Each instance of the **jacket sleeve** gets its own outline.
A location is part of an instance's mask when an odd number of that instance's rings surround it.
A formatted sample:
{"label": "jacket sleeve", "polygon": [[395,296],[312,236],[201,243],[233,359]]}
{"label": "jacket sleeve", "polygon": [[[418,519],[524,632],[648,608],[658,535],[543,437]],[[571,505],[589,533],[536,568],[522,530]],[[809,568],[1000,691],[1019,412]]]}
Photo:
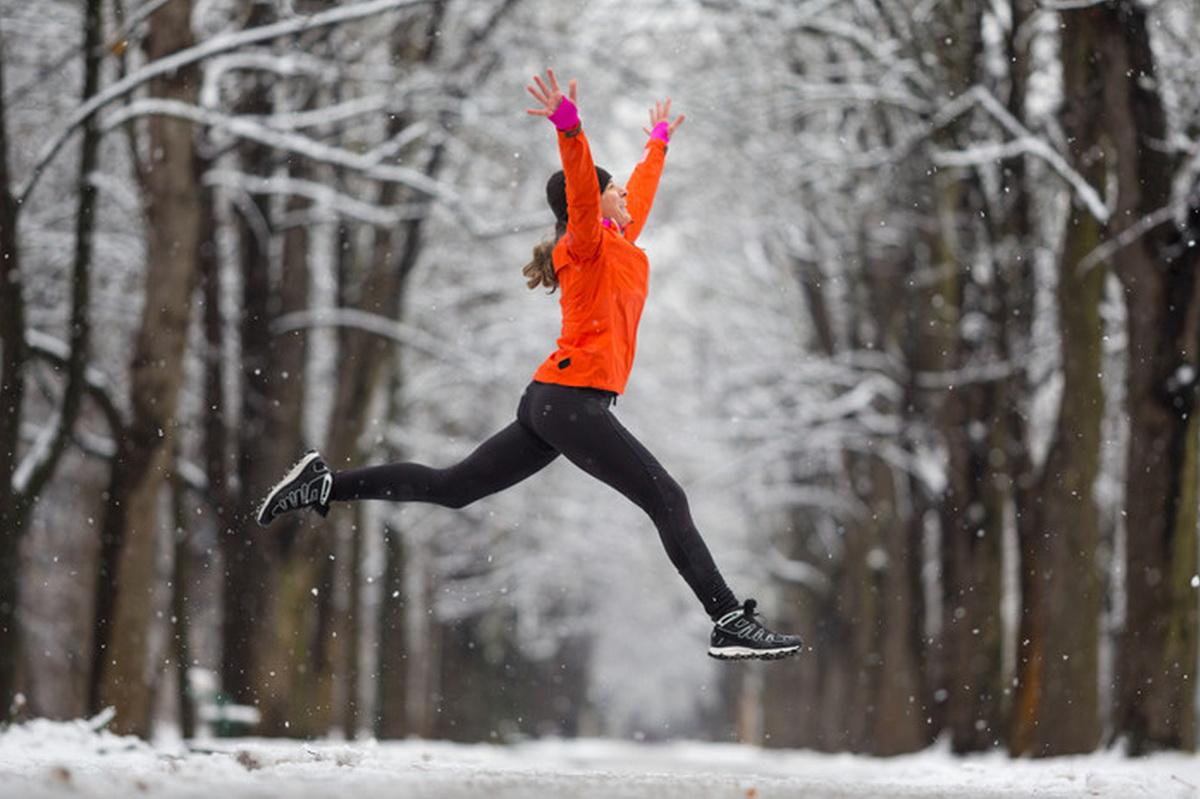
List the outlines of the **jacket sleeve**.
{"label": "jacket sleeve", "polygon": [[664,167],[667,144],[659,138],[651,138],[647,143],[646,148],[627,185],[627,208],[632,220],[624,229],[624,237],[631,242],[635,241],[642,231],[651,209],[659,181]]}
{"label": "jacket sleeve", "polygon": [[588,142],[580,124],[570,129],[558,131],[558,143],[565,178],[568,215],[567,238],[567,248],[572,257],[582,261],[591,260],[598,256],[602,240],[602,230],[600,218],[600,196],[596,171]]}

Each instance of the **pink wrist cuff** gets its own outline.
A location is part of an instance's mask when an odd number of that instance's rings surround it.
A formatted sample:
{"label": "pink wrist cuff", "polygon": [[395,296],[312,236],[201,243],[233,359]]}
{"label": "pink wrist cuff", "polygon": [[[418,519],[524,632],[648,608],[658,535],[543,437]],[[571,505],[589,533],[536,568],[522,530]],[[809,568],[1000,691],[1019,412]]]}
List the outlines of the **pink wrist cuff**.
{"label": "pink wrist cuff", "polygon": [[580,121],[577,108],[573,102],[567,97],[563,97],[558,107],[548,118],[555,126],[557,130],[562,131],[570,130],[580,124]]}
{"label": "pink wrist cuff", "polygon": [[669,124],[665,121],[661,121],[655,125],[650,134],[650,138],[660,140],[665,144],[669,143]]}

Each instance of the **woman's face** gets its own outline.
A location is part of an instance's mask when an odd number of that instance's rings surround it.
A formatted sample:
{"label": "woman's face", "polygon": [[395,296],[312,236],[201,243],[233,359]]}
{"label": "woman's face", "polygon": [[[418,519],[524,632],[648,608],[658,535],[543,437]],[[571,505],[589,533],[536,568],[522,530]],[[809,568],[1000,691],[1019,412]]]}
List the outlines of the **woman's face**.
{"label": "woman's face", "polygon": [[611,180],[603,192],[601,198],[601,212],[603,217],[611,219],[622,227],[628,225],[631,219],[626,207],[627,192],[624,186],[617,184],[615,180]]}

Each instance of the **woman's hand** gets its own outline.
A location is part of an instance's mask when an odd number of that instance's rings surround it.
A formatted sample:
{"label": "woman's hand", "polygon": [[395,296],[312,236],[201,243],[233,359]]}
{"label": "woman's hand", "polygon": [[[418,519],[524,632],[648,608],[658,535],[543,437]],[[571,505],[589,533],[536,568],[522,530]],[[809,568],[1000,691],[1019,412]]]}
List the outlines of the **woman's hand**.
{"label": "woman's hand", "polygon": [[[538,74],[533,77],[536,87],[527,85],[527,90],[543,107],[535,108],[526,109],[527,114],[546,117],[551,117],[558,109],[564,98],[552,69],[547,69],[546,73],[549,84],[549,89]],[[573,105],[577,105],[577,82],[574,78],[568,82],[568,96]]]}
{"label": "woman's hand", "polygon": [[661,130],[660,125],[665,127],[665,133],[668,138],[673,135],[676,130],[685,120],[685,115],[681,114],[673,121],[669,121],[671,100],[668,96],[665,102],[656,101],[654,109],[650,109],[650,128],[644,128],[644,132],[648,135],[654,135],[656,128]]}

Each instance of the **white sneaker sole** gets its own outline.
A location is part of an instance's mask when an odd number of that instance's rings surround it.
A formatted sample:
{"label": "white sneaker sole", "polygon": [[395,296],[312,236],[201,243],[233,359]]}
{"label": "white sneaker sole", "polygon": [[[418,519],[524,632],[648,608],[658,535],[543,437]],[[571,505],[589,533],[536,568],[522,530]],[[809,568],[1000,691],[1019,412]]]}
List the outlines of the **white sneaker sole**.
{"label": "white sneaker sole", "polygon": [[272,520],[264,522],[263,517],[267,509],[278,493],[284,486],[296,479],[313,460],[320,457],[319,452],[313,451],[308,453],[300,459],[276,485],[269,491],[259,507],[256,518],[259,525],[263,527],[268,527]]}
{"label": "white sneaker sole", "polygon": [[772,649],[757,649],[736,646],[715,648],[711,646],[708,652],[709,656],[717,659],[728,660],[761,659],[770,660],[783,658],[800,653],[802,645],[791,646]]}

